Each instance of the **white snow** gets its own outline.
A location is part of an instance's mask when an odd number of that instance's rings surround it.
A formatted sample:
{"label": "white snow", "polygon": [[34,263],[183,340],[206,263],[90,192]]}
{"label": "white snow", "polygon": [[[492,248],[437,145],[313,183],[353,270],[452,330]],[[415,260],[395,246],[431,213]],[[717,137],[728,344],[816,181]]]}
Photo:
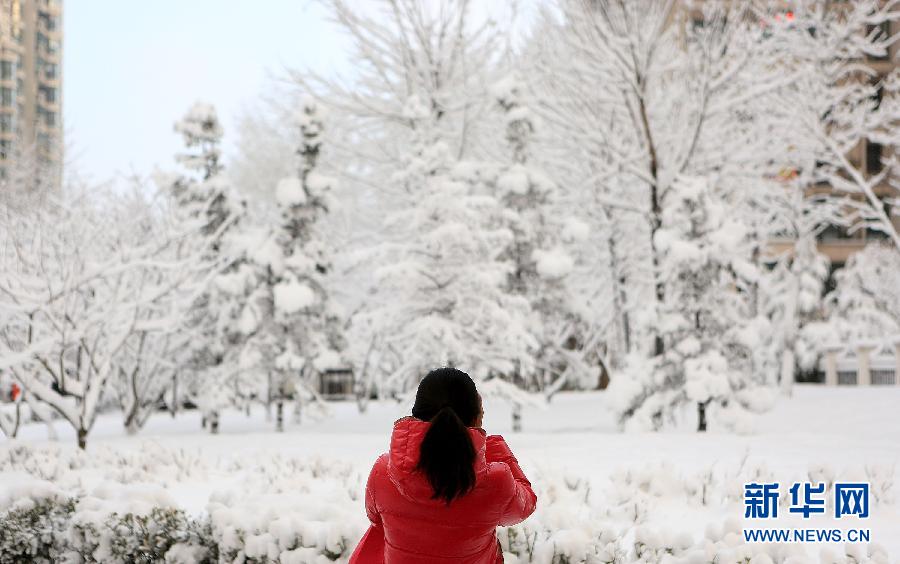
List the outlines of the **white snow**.
{"label": "white snow", "polygon": [[[757,427],[751,434],[695,433],[688,428],[665,433],[617,433],[605,392],[559,393],[546,409],[523,406],[524,433],[510,434],[510,406],[501,398],[486,395],[484,428],[490,433],[503,434],[539,493],[539,511],[515,531],[542,535],[537,562],[549,562],[544,553],[553,542],[574,551],[599,538],[612,542],[638,536],[654,543],[697,543],[703,538],[722,539],[728,531],[740,530],[743,507],[741,495],[744,481],[763,479],[782,482],[863,478],[882,490],[867,523],[876,542],[895,558],[900,552],[900,506],[895,488],[900,462],[900,426],[895,424],[900,387],[836,388],[800,384],[767,415],[753,419]],[[26,425],[20,441],[0,443],[0,506],[8,508],[13,499],[80,491],[92,496],[91,507],[147,508],[145,503],[176,503],[195,515],[210,511],[222,539],[253,536],[248,546],[257,552],[283,551],[292,538],[303,536],[305,546],[329,546],[342,535],[357,539],[366,526],[361,494],[373,460],[387,448],[392,421],[409,412],[410,403],[375,402],[361,415],[353,402],[332,403],[334,417],[290,426],[284,434],[275,433],[259,407],[248,418],[236,410],[223,413],[221,435],[211,436],[200,430],[198,411],[187,412],[175,419],[162,415],[151,418],[142,436],[125,436],[118,414],[100,415],[86,455],[73,448],[70,428],[57,421],[61,443],[45,442],[43,426]],[[827,516],[806,521],[781,511],[778,526],[847,526]],[[821,545],[794,547],[816,558]],[[295,561],[310,563],[313,552],[309,552]],[[749,550],[752,546],[735,543],[733,550]],[[126,500],[123,493],[133,490],[133,500]]]}
{"label": "white snow", "polygon": [[527,193],[531,184],[529,177],[528,171],[523,165],[513,165],[499,177],[497,181],[497,185],[503,193],[509,193],[523,195]]}
{"label": "white snow", "polygon": [[322,371],[330,369],[345,368],[346,364],[339,353],[331,349],[327,349],[320,352],[313,361],[313,365],[317,371]]}
{"label": "white snow", "polygon": [[286,207],[303,205],[306,201],[306,194],[300,179],[296,177],[286,177],[279,181],[276,190],[276,198],[279,205]]}
{"label": "white snow", "polygon": [[316,294],[307,284],[294,280],[290,280],[274,285],[274,299],[276,309],[284,314],[292,314],[309,307],[315,303],[316,299]]}
{"label": "white snow", "polygon": [[563,225],[562,234],[563,241],[570,242],[583,242],[587,240],[591,233],[590,227],[586,222],[574,217],[569,217]]}
{"label": "white snow", "polygon": [[337,182],[335,178],[316,172],[310,172],[306,180],[310,191],[315,195],[320,196],[327,192],[335,189]]}
{"label": "white snow", "polygon": [[540,275],[547,278],[561,278],[572,272],[574,265],[574,260],[563,248],[557,247],[550,250],[535,249],[533,253],[532,258],[536,263],[537,270]]}

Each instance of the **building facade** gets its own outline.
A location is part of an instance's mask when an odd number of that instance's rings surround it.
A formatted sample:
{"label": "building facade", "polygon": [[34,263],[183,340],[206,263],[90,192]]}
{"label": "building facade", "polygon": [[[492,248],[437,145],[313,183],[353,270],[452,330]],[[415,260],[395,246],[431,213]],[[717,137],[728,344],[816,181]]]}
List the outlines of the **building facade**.
{"label": "building facade", "polygon": [[[854,230],[838,225],[829,225],[817,235],[817,249],[830,260],[830,272],[825,290],[830,291],[834,286],[833,273],[844,266],[850,256],[872,242],[882,242],[887,236],[881,231],[869,229],[858,229]],[[890,148],[869,140],[862,140],[847,156],[849,161],[868,179],[883,171],[883,162],[890,157],[889,152]],[[868,55],[865,63],[873,72],[869,79],[877,88],[879,101],[883,90],[881,86],[886,78],[898,65],[898,43],[894,42],[883,56]],[[895,20],[871,27],[867,32],[885,38],[895,37],[900,31],[900,21]],[[770,246],[776,254],[789,250],[794,246],[792,241],[779,240],[772,242]],[[890,195],[892,189],[888,183],[897,179],[885,177],[874,191],[880,196]],[[809,195],[830,193],[831,188],[826,184],[807,187]],[[828,0],[827,5],[830,10],[839,10],[853,0]],[[894,225],[900,228],[900,216],[892,215],[890,210],[886,210]],[[785,2],[785,10],[789,10],[791,3]]]}
{"label": "building facade", "polygon": [[62,0],[0,0],[0,181],[5,181],[17,172],[26,177],[57,185],[61,174],[63,151],[62,106],[62,62],[63,36],[62,27],[63,7]]}

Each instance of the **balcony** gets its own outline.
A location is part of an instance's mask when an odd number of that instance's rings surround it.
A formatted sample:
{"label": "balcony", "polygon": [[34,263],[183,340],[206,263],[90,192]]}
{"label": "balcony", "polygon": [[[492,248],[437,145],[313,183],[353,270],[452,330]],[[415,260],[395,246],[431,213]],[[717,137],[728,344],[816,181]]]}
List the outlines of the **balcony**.
{"label": "balcony", "polygon": [[62,4],[57,0],[40,0],[39,5],[39,10],[55,16],[61,15],[62,11]]}
{"label": "balcony", "polygon": [[38,51],[39,55],[43,58],[48,62],[56,64],[61,64],[61,50],[59,47],[52,49],[42,45]]}
{"label": "balcony", "polygon": [[41,32],[50,38],[57,40],[61,40],[62,36],[61,28],[54,24],[54,27],[43,18],[38,18],[38,28]]}
{"label": "balcony", "polygon": [[50,112],[60,112],[60,105],[58,101],[49,101],[39,97],[38,102],[38,108]]}

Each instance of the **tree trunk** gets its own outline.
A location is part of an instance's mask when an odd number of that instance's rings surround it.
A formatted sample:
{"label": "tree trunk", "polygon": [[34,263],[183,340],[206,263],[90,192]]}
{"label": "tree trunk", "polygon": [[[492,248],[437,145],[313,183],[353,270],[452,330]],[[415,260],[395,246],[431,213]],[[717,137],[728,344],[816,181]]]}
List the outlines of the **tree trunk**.
{"label": "tree trunk", "polygon": [[709,401],[705,401],[703,402],[698,402],[697,406],[698,408],[698,423],[697,432],[705,432],[707,428],[706,408]]}
{"label": "tree trunk", "polygon": [[140,426],[137,421],[137,417],[130,417],[125,421],[125,426],[127,435],[132,436],[136,435],[140,428]]}
{"label": "tree trunk", "polygon": [[178,378],[177,374],[173,375],[172,396],[172,400],[170,408],[172,418],[175,418],[178,410]]}
{"label": "tree trunk", "polygon": [[135,435],[139,428],[137,422],[138,402],[136,397],[135,397],[132,404],[129,408],[124,421],[125,428],[128,435]]}
{"label": "tree trunk", "polygon": [[[641,125],[647,146],[649,162],[649,173],[651,178],[650,193],[650,241],[656,301],[656,314],[658,315],[663,305],[665,297],[665,289],[660,268],[660,253],[656,246],[655,235],[661,227],[661,198],[659,182],[659,163],[653,135],[650,127],[646,103],[643,93],[645,85],[642,77],[638,76],[638,84],[641,94],[638,98],[639,112],[641,120]],[[657,328],[654,338],[654,356],[661,356],[664,351],[664,339]]]}
{"label": "tree trunk", "polygon": [[[618,252],[615,237],[615,229],[611,228],[612,233],[607,240],[608,250],[610,257],[609,264],[612,275],[613,286],[612,291],[613,305],[617,318],[616,326],[619,334],[617,340],[619,342],[613,355],[613,364],[618,365],[621,357],[631,352],[631,331],[628,313],[626,309],[627,297],[625,288],[627,283],[625,276],[620,273]],[[614,225],[610,218],[609,222],[610,226]]]}
{"label": "tree trunk", "polygon": [[792,395],[792,391],[795,373],[795,357],[793,352],[790,347],[786,347],[782,353],[782,358],[780,374],[780,386],[783,394],[789,397]]}
{"label": "tree trunk", "polygon": [[512,411],[512,428],[513,432],[521,432],[522,428],[521,423],[521,404],[514,404]]}
{"label": "tree trunk", "polygon": [[77,440],[78,446],[81,450],[85,450],[86,448],[87,430],[83,428],[79,428],[77,431]]}
{"label": "tree trunk", "polygon": [[284,432],[284,417],[283,400],[279,399],[276,403],[276,432]]}
{"label": "tree trunk", "polygon": [[210,429],[211,434],[218,434],[219,428],[219,412],[214,412],[209,415],[208,421]]}
{"label": "tree trunk", "polygon": [[267,376],[266,403],[265,401],[266,422],[271,422],[272,418],[272,399],[273,401],[272,392],[272,376],[270,372]]}

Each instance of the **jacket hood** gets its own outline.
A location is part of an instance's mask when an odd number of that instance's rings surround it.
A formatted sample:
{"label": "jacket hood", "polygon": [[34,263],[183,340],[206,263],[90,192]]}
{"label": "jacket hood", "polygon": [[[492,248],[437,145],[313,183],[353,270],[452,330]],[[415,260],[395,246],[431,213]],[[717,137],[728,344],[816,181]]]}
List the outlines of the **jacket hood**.
{"label": "jacket hood", "polygon": [[[430,500],[436,503],[444,503],[439,500],[431,500],[433,489],[424,474],[415,470],[420,458],[420,446],[431,423],[408,415],[395,421],[391,437],[387,469],[389,478],[403,496],[416,501],[425,501]],[[486,445],[486,435],[482,429],[468,428],[476,454],[474,466],[477,481],[487,469],[485,453]]]}

